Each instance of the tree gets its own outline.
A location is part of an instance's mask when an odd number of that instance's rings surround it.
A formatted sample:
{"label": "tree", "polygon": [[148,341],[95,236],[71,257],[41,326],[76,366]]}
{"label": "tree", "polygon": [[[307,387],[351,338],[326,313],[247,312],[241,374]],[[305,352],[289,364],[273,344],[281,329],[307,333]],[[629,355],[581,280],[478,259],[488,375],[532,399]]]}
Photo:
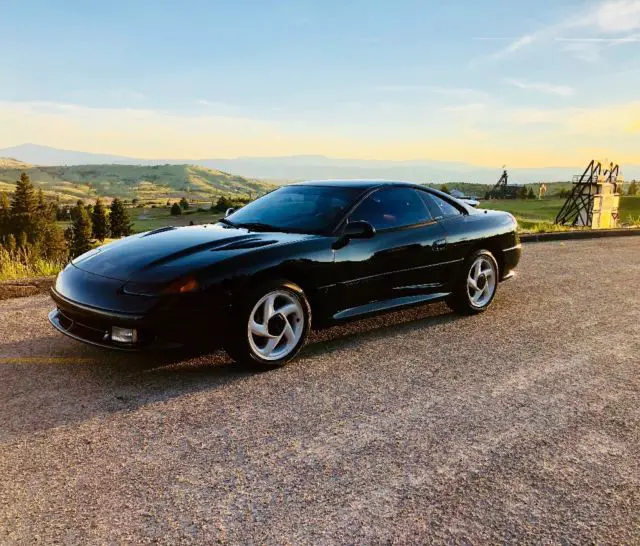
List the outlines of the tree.
{"label": "tree", "polygon": [[110,211],[110,218],[109,218],[111,229],[111,236],[115,238],[131,235],[132,233],[132,225],[127,211],[124,206],[123,202],[116,198],[114,198],[111,204]]}
{"label": "tree", "polygon": [[34,242],[37,234],[36,224],[38,203],[35,189],[27,174],[24,171],[17,182],[11,205],[11,230],[19,239],[21,233],[24,233],[28,241]]}
{"label": "tree", "polygon": [[10,227],[11,209],[9,200],[6,192],[0,192],[0,243],[4,242],[7,238],[10,233]]}
{"label": "tree", "polygon": [[183,196],[180,200],[179,205],[180,206],[182,210],[188,210],[189,208],[189,204],[186,198],[184,197]]}
{"label": "tree", "polygon": [[448,184],[444,184],[440,187],[440,191],[442,191],[444,193],[450,194],[450,190],[447,185]]}
{"label": "tree", "polygon": [[78,199],[75,207],[71,208],[70,215],[71,221],[73,222],[76,218],[79,212],[78,212],[80,208],[84,208],[84,202],[82,199]]}
{"label": "tree", "polygon": [[171,206],[170,213],[173,216],[178,216],[182,214],[182,209],[178,203],[175,203]]}
{"label": "tree", "polygon": [[640,190],[637,183],[635,180],[630,183],[630,184],[627,191],[627,195],[632,196],[637,196]]}
{"label": "tree", "polygon": [[229,208],[233,207],[233,202],[227,197],[223,195],[218,198],[218,199],[216,204],[214,210],[218,212],[224,212]]}
{"label": "tree", "polygon": [[517,194],[518,198],[522,199],[526,199],[527,197],[527,190],[526,186],[522,186],[522,187],[518,189],[518,193]]}
{"label": "tree", "polygon": [[39,254],[49,260],[60,263],[64,263],[68,257],[69,249],[62,230],[53,223],[48,223],[43,228],[40,238],[38,249]]}
{"label": "tree", "polygon": [[98,198],[93,209],[92,214],[93,238],[103,241],[109,234],[109,222],[106,210],[99,198]]}
{"label": "tree", "polygon": [[535,199],[535,195],[532,188],[530,187],[528,190],[527,195],[527,199]]}
{"label": "tree", "polygon": [[71,253],[72,257],[76,257],[90,250],[92,243],[92,226],[91,219],[88,212],[84,206],[77,206],[77,210],[74,216],[75,218],[72,224],[71,231]]}

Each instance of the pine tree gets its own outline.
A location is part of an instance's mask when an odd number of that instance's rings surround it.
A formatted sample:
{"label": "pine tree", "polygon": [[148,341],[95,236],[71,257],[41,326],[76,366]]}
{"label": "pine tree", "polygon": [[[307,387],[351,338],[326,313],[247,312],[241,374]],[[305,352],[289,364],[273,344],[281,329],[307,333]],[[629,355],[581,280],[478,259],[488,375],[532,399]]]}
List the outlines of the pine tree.
{"label": "pine tree", "polygon": [[78,206],[75,214],[75,218],[72,225],[72,230],[71,253],[72,257],[76,257],[90,250],[91,249],[92,235],[92,226],[91,219],[88,212],[84,206]]}
{"label": "pine tree", "polygon": [[639,190],[637,182],[635,180],[630,183],[630,184],[627,191],[627,195],[632,196],[634,196],[638,194],[638,190]]}
{"label": "pine tree", "polygon": [[102,242],[109,234],[109,223],[106,210],[99,198],[98,198],[93,208],[92,215],[93,237]]}
{"label": "pine tree", "polygon": [[6,192],[2,192],[0,195],[0,243],[6,242],[7,238],[10,233],[10,218],[11,212],[10,203]]}
{"label": "pine tree", "polygon": [[183,210],[185,210],[189,209],[189,204],[186,198],[184,197],[183,196],[180,200],[179,205]]}
{"label": "pine tree", "polygon": [[177,216],[182,214],[182,209],[178,203],[174,203],[171,208],[170,211],[171,215],[173,216]]}
{"label": "pine tree", "polygon": [[23,172],[20,178],[16,183],[16,189],[13,195],[11,206],[11,230],[19,239],[23,233],[29,241],[33,242],[37,234],[37,210],[38,204],[35,189],[27,174]]}
{"label": "pine tree", "polygon": [[522,199],[526,199],[527,197],[527,190],[526,186],[522,186],[518,191],[518,197]]}
{"label": "pine tree", "polygon": [[445,184],[444,184],[440,187],[440,191],[442,191],[444,193],[450,194],[450,191],[447,185]]}
{"label": "pine tree", "polygon": [[218,198],[215,208],[216,211],[221,212],[226,212],[227,209],[232,207],[233,205],[232,201],[227,197],[223,195]]}
{"label": "pine tree", "polygon": [[527,194],[527,199],[535,199],[535,195],[532,188],[529,188]]}
{"label": "pine tree", "polygon": [[109,219],[111,228],[111,236],[115,238],[131,235],[132,231],[132,225],[128,213],[123,204],[118,198],[114,198],[111,204],[110,211],[110,215]]}

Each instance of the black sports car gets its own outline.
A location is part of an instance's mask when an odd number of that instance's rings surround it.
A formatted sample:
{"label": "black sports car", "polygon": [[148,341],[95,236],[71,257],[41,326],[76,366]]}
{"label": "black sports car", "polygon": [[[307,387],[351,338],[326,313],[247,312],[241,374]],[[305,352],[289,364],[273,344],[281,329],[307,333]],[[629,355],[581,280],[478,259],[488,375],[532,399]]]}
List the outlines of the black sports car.
{"label": "black sports car", "polygon": [[455,311],[466,314],[482,312],[490,305],[499,282],[510,277],[520,258],[521,250],[514,217],[508,213],[476,209],[441,192],[409,183],[369,181],[320,181],[289,185],[265,195],[214,224],[183,227],[167,227],[125,238],[90,251],[74,260],[59,274],[51,294],[57,306],[49,315],[52,325],[64,334],[87,343],[124,350],[185,345],[203,340],[220,342],[234,359],[279,366],[293,358],[303,345],[311,326],[320,327],[399,308],[444,299]]}

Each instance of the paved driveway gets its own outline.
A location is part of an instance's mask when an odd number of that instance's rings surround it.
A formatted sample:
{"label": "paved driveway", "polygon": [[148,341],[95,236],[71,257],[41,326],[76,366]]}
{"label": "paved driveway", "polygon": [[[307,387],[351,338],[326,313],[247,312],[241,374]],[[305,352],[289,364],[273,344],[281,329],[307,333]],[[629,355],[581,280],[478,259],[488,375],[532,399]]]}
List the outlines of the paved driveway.
{"label": "paved driveway", "polygon": [[490,311],[478,317],[458,318],[440,304],[365,321],[315,334],[303,356],[286,368],[259,374],[233,365],[220,354],[191,359],[168,355],[163,359],[113,354],[81,345],[54,332],[45,321],[51,303],[45,295],[0,302],[0,543],[62,542],[88,544],[132,542],[326,543],[437,542],[561,542],[640,543],[640,238],[527,244],[517,279],[503,285]]}

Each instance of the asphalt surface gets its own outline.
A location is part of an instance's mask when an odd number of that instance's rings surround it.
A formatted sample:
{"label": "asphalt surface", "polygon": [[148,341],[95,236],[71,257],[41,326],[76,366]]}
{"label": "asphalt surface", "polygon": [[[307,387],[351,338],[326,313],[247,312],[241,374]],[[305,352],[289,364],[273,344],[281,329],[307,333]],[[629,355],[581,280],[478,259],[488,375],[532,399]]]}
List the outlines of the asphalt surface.
{"label": "asphalt surface", "polygon": [[169,355],[151,358],[108,353],[79,344],[51,330],[45,317],[52,304],[45,295],[0,302],[0,543],[264,543],[559,543],[640,544],[640,238],[527,244],[516,279],[502,285],[490,311],[480,316],[460,318],[440,303],[315,334],[299,359],[283,369],[260,373],[234,366],[221,353],[190,359]]}

